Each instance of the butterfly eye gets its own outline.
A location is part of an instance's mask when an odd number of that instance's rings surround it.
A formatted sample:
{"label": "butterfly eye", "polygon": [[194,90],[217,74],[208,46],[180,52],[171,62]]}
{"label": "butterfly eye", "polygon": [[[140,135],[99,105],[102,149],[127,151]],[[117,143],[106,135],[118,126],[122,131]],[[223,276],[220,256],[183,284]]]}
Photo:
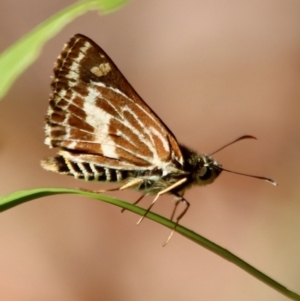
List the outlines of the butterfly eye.
{"label": "butterfly eye", "polygon": [[207,167],[201,167],[198,171],[198,179],[200,182],[214,180],[215,177],[213,176],[213,172],[211,168]]}
{"label": "butterfly eye", "polygon": [[198,177],[201,178],[205,176],[208,170],[207,167],[201,167],[198,171]]}

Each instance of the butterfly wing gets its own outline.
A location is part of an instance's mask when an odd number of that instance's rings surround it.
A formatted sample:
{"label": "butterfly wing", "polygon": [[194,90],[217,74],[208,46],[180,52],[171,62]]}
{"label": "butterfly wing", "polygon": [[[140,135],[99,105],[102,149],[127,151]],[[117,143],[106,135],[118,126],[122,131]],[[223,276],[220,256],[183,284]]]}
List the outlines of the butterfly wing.
{"label": "butterfly wing", "polygon": [[50,105],[47,113],[45,130],[46,134],[45,143],[51,147],[59,147],[61,155],[76,162],[88,162],[94,164],[116,169],[147,169],[162,168],[167,165],[183,166],[183,157],[179,146],[173,134],[154,112],[146,104],[136,92],[104,51],[95,43],[84,35],[77,34],[66,44],[55,65],[52,86],[53,93],[50,98]]}

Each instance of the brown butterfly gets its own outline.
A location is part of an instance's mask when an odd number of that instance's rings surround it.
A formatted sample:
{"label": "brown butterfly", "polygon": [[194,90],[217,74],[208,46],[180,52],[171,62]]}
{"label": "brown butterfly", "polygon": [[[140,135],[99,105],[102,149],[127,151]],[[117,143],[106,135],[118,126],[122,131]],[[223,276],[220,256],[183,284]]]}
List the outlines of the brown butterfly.
{"label": "brown butterfly", "polygon": [[[178,143],[174,135],[163,122],[142,99],[129,83],[106,53],[94,42],[81,34],[77,34],[66,44],[55,65],[52,83],[52,93],[46,119],[45,131],[46,135],[45,143],[51,148],[56,147],[60,149],[57,156],[45,159],[40,163],[44,169],[90,181],[117,182],[123,184],[117,190],[132,188],[142,192],[142,196],[134,204],[139,202],[143,196],[150,194],[156,195],[153,201],[147,210],[145,216],[160,196],[166,193],[172,194],[177,199],[170,220],[173,220],[179,203],[184,203],[185,209],[175,218],[176,224],[166,242],[168,242],[181,218],[185,215],[190,205],[183,195],[186,189],[194,185],[205,185],[213,182],[225,169],[216,161],[208,155],[202,155]],[[220,149],[240,140],[254,137],[249,135],[245,135],[228,144]],[[248,175],[249,176],[265,180],[275,185],[273,180],[263,177]]]}

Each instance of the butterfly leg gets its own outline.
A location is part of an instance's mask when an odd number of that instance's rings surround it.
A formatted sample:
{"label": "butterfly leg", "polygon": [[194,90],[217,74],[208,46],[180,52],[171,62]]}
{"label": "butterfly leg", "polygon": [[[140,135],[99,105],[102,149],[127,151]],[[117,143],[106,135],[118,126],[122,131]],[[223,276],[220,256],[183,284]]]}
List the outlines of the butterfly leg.
{"label": "butterfly leg", "polygon": [[179,223],[179,222],[184,215],[185,215],[188,210],[190,206],[190,203],[182,196],[176,193],[173,194],[178,198],[176,201],[174,209],[172,214],[171,221],[174,216],[176,210],[179,203],[181,202],[186,206],[184,210],[177,216],[175,225],[172,230],[166,241],[164,242],[163,247],[167,245],[174,233]]}
{"label": "butterfly leg", "polygon": [[181,199],[183,196],[183,194],[181,194],[179,199],[177,196],[176,199],[175,203],[174,208],[171,215],[170,220],[173,221],[173,219],[177,210],[179,203],[180,205]]}
{"label": "butterfly leg", "polygon": [[160,195],[159,193],[158,193],[150,205],[147,209],[144,215],[138,220],[137,224],[138,226],[149,212],[156,202]]}
{"label": "butterfly leg", "polygon": [[[144,197],[145,195],[144,194],[140,196],[137,200],[138,201],[136,201],[132,204],[135,205],[139,203]],[[122,213],[127,209],[124,208],[122,208],[121,213]]]}
{"label": "butterfly leg", "polygon": [[187,181],[187,178],[183,178],[181,179],[165,189],[158,192],[156,196],[148,208],[143,216],[138,220],[137,225],[139,225],[151,209],[154,205],[158,199],[160,195],[164,194],[171,191],[172,190]]}

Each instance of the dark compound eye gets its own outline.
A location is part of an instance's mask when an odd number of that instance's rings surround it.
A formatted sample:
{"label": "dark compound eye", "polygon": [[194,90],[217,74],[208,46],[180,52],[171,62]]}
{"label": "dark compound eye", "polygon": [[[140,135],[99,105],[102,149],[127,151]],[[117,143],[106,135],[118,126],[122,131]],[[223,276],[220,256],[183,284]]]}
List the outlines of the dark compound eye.
{"label": "dark compound eye", "polygon": [[206,167],[203,167],[199,169],[198,174],[199,178],[202,180],[208,180],[212,175],[212,173],[210,169]]}
{"label": "dark compound eye", "polygon": [[207,167],[201,167],[198,171],[198,176],[201,177],[205,175],[207,171]]}

